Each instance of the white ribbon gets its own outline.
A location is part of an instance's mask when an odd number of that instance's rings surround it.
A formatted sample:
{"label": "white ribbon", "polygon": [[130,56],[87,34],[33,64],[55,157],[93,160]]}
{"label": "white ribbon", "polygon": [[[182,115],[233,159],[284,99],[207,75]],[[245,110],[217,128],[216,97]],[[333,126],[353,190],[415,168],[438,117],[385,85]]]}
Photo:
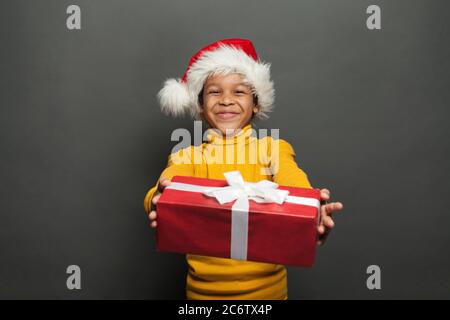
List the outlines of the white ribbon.
{"label": "white ribbon", "polygon": [[245,182],[239,170],[223,173],[229,186],[223,187],[209,187],[176,182],[171,183],[167,188],[181,191],[198,192],[214,198],[222,205],[230,202],[235,201],[232,207],[231,230],[231,237],[230,258],[240,260],[247,260],[248,232],[249,199],[259,203],[273,203],[282,204],[285,202],[316,207],[319,211],[320,207],[320,201],[314,198],[310,198],[293,196],[289,196],[289,190],[278,190],[278,184],[268,180],[262,180],[256,183]]}
{"label": "white ribbon", "polygon": [[228,184],[226,187],[212,188],[205,191],[204,194],[211,197],[215,197],[220,204],[223,204],[231,202],[240,198],[245,198],[247,201],[252,200],[259,203],[273,203],[282,204],[286,199],[289,193],[287,190],[278,190],[278,184],[267,180],[262,180],[256,183],[245,182],[239,170],[223,173]]}

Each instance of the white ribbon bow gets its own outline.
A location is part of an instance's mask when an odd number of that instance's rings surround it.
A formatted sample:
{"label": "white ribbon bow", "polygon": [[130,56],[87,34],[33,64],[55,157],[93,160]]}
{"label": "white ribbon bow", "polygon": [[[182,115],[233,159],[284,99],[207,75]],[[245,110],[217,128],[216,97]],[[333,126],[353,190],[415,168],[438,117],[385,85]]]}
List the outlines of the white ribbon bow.
{"label": "white ribbon bow", "polygon": [[227,203],[240,199],[252,200],[258,203],[273,203],[282,204],[287,198],[289,191],[276,189],[278,188],[278,184],[268,180],[262,180],[256,183],[245,182],[239,170],[223,173],[228,184],[226,187],[217,187],[206,190],[203,193],[208,196],[216,198],[221,205]]}

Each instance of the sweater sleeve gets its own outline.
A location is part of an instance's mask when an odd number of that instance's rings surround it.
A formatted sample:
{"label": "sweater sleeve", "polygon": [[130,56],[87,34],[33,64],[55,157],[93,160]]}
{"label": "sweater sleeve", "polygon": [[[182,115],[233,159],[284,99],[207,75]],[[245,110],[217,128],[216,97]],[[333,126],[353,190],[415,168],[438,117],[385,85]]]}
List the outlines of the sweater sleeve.
{"label": "sweater sleeve", "polygon": [[181,176],[194,176],[194,165],[192,161],[191,162],[193,149],[192,147],[187,147],[189,148],[182,149],[169,155],[168,160],[167,166],[161,174],[155,186],[152,187],[146,194],[144,201],[144,208],[147,214],[149,214],[152,208],[152,200],[159,187],[159,182],[163,177],[169,179],[173,179],[171,178],[178,175]]}
{"label": "sweater sleeve", "polygon": [[[298,166],[295,160],[296,156],[295,152],[290,144],[284,140],[279,139],[277,145],[273,151],[272,149],[272,160],[271,167],[274,173],[273,176],[273,181],[281,185],[296,187],[312,188],[306,173]],[[278,152],[278,157],[274,156],[273,152]],[[278,148],[278,151],[275,149]]]}

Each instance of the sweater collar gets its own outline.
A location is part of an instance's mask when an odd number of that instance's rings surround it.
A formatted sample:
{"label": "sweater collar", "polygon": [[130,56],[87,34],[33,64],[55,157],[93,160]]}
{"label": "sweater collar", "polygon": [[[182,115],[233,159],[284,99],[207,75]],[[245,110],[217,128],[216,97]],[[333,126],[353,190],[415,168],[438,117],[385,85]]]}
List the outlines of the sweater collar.
{"label": "sweater collar", "polygon": [[241,129],[237,129],[236,133],[231,137],[227,137],[220,132],[219,130],[215,129],[208,129],[206,139],[208,143],[216,145],[229,145],[236,144],[240,141],[245,140],[245,144],[247,144],[249,139],[253,132],[251,123]]}

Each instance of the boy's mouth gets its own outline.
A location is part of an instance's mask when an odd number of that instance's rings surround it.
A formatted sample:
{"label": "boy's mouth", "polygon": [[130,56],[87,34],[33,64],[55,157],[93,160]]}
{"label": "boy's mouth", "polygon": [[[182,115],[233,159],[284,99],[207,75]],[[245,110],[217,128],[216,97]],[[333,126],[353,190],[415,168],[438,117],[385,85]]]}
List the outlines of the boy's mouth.
{"label": "boy's mouth", "polygon": [[239,115],[240,114],[236,112],[232,112],[226,111],[228,112],[220,112],[216,113],[216,115],[219,119],[224,120],[228,120],[233,119]]}

